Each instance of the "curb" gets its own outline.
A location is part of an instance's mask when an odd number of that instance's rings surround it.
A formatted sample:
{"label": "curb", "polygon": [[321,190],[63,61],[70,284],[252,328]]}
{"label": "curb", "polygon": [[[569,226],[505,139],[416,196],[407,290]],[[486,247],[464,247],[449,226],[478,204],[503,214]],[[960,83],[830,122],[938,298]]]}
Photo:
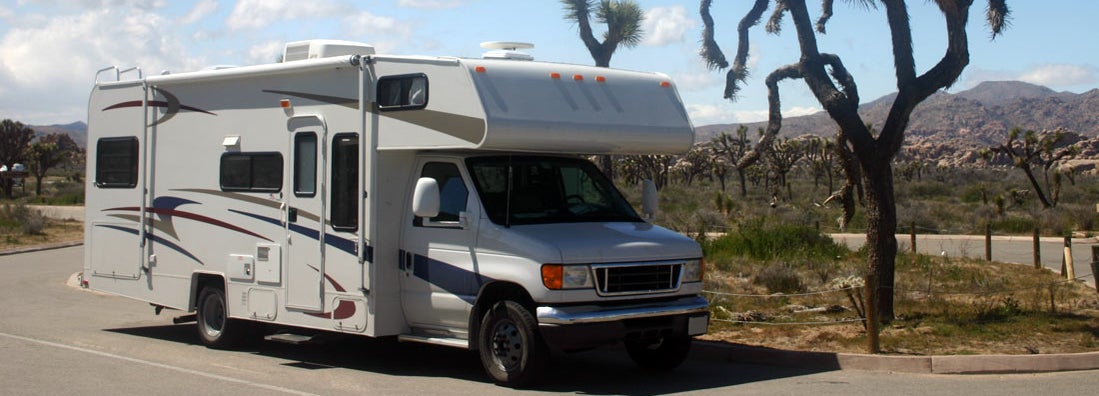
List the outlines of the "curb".
{"label": "curb", "polygon": [[4,256],[17,254],[64,248],[83,245],[83,240],[62,242],[48,244],[31,246],[7,250],[0,251],[0,256]]}
{"label": "curb", "polygon": [[1099,369],[1099,352],[1090,352],[1066,354],[1010,355],[951,355],[917,356],[873,355],[866,354],[794,351],[736,344],[695,340],[692,355],[697,358],[725,362],[756,364],[822,370],[847,370],[880,371],[925,374],[982,374],[1005,373],[1032,373],[1089,370]]}

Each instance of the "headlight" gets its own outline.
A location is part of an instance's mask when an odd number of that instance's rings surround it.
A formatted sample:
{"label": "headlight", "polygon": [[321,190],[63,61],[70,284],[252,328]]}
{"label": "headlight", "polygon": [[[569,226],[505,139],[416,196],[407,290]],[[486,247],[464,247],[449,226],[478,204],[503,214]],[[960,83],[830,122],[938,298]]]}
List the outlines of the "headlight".
{"label": "headlight", "polygon": [[549,289],[553,290],[587,288],[591,288],[593,284],[588,265],[576,265],[544,264],[541,269],[542,277],[544,285]]}
{"label": "headlight", "polygon": [[684,283],[697,282],[701,282],[704,275],[704,264],[702,259],[695,259],[686,261],[683,268],[682,277],[681,281]]}

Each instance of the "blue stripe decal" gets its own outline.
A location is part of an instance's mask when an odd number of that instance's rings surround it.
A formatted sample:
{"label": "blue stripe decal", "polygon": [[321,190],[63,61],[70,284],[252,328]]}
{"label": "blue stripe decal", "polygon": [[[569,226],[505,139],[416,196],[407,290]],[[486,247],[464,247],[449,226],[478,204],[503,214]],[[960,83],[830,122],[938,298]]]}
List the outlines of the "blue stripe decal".
{"label": "blue stripe decal", "polygon": [[[331,246],[350,255],[356,255],[355,249],[356,241],[330,234],[325,234],[324,241],[326,245]],[[314,240],[319,240],[319,231],[296,224],[291,223],[289,226],[290,231]],[[278,219],[237,210],[229,209],[229,211],[235,213],[249,217],[277,226],[282,227],[282,222]],[[366,261],[373,262],[373,247],[368,245],[365,248]]]}
{"label": "blue stripe decal", "polygon": [[[437,260],[421,255],[412,255],[412,274],[417,277],[471,304],[475,303],[477,295],[484,284],[494,281],[492,278]],[[408,252],[401,250],[399,264],[402,269],[407,268]]]}
{"label": "blue stripe decal", "polygon": [[[201,265],[205,265],[202,261],[179,245],[175,244],[153,234],[147,234],[145,235],[150,236],[153,241],[178,252],[190,258]],[[103,227],[125,232],[134,235],[139,235],[139,231],[137,229],[119,226],[97,224],[96,227]]]}

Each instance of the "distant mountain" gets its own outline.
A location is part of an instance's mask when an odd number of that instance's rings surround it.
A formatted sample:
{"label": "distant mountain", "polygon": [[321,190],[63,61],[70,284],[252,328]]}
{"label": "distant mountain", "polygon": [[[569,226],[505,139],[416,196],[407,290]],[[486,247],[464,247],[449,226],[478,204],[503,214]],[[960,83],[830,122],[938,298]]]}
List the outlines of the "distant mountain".
{"label": "distant mountain", "polygon": [[[911,144],[923,138],[955,142],[964,146],[986,146],[1004,141],[1008,130],[1014,127],[1039,131],[1063,128],[1089,138],[1099,136],[1099,88],[1083,93],[1057,92],[1042,86],[1016,81],[982,82],[972,89],[953,94],[940,92],[921,103],[913,112],[905,138]],[[832,136],[836,128],[835,123],[823,112],[811,115],[784,119],[781,135],[791,137],[806,134]],[[865,121],[879,127],[883,124],[896,93],[860,105],[859,111]],[[700,141],[707,140],[723,131],[734,131],[740,124],[705,125],[695,129]],[[766,126],[766,122],[744,124],[754,133],[757,128]]]}
{"label": "distant mountain", "polygon": [[69,135],[77,145],[83,148],[87,148],[87,124],[79,121],[68,124],[57,124],[45,126],[41,126],[31,125],[30,128],[34,130],[36,137],[44,136],[49,134],[58,133],[63,133]]}

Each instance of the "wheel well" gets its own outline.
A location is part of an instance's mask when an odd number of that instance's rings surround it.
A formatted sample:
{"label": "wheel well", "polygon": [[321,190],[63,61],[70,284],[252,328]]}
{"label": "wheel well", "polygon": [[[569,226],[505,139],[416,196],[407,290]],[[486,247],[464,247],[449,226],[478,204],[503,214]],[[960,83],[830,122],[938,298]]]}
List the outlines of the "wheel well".
{"label": "wheel well", "polygon": [[196,273],[192,276],[189,301],[188,307],[193,311],[197,309],[198,300],[198,296],[202,289],[208,286],[220,287],[225,292],[225,280],[220,274]]}
{"label": "wheel well", "polygon": [[521,286],[517,284],[508,282],[493,282],[483,286],[473,307],[469,319],[469,348],[472,350],[477,350],[477,345],[476,338],[479,331],[482,318],[487,309],[500,301],[509,300],[514,301],[518,303],[528,310],[534,315],[536,306],[533,300],[527,291]]}

